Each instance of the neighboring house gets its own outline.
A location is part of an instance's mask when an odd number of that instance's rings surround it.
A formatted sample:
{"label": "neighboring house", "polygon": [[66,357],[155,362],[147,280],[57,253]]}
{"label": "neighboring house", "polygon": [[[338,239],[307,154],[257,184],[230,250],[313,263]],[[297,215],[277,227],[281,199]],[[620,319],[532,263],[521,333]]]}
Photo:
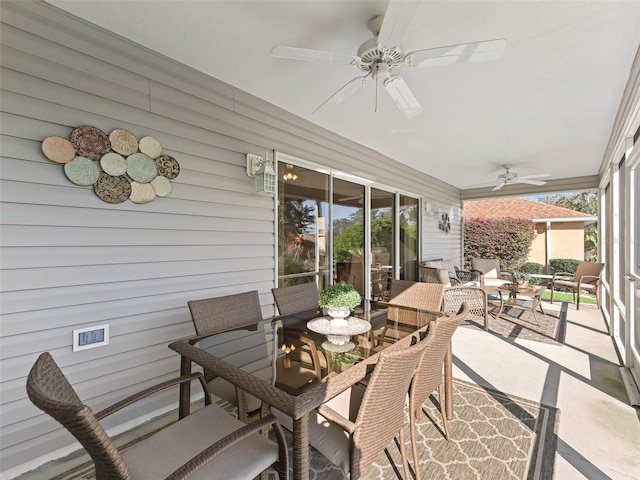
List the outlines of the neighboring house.
{"label": "neighboring house", "polygon": [[583,260],[585,256],[584,239],[584,227],[597,221],[597,217],[584,213],[565,208],[517,197],[486,200],[466,201],[463,208],[464,218],[494,219],[507,217],[531,220],[536,224],[536,235],[527,261],[547,265],[550,258],[567,258]]}

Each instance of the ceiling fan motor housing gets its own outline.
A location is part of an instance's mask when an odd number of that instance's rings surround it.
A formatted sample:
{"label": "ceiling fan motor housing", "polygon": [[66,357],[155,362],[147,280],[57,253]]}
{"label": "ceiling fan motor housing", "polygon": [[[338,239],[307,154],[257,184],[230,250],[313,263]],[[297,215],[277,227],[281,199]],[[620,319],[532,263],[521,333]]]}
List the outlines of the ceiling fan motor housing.
{"label": "ceiling fan motor housing", "polygon": [[367,72],[371,71],[374,64],[381,62],[386,63],[389,67],[389,69],[393,69],[402,64],[404,59],[404,53],[399,47],[385,47],[379,44],[377,38],[371,38],[363,43],[359,48],[357,52],[357,55],[360,59],[358,66],[362,71]]}

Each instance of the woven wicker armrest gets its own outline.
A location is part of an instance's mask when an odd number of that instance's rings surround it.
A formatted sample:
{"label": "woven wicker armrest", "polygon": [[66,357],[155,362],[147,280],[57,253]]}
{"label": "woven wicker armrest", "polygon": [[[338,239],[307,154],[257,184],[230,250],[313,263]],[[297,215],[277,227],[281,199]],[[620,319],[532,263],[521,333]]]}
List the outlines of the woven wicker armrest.
{"label": "woven wicker armrest", "polygon": [[206,382],[202,373],[195,373],[188,376],[178,377],[153,386],[141,391],[122,400],[94,414],[98,421],[144,398],[177,385],[198,379],[205,393],[205,405],[209,405],[211,402],[210,394]]}
{"label": "woven wicker armrest", "polygon": [[253,331],[257,331],[258,327],[258,323],[252,324],[235,328],[227,329],[214,332],[206,334],[199,335],[186,338],[185,340],[188,340],[190,344],[194,345],[200,341],[209,337],[218,335],[221,333],[239,330]]}
{"label": "woven wicker armrest", "polygon": [[[554,272],[551,281],[552,282],[557,279],[560,279],[565,280],[565,279],[569,280],[573,279],[574,275],[573,273],[569,272]],[[566,278],[559,278],[561,277],[568,277]]]}
{"label": "woven wicker armrest", "polygon": [[317,409],[318,413],[327,419],[337,424],[350,434],[354,432],[356,428],[356,424],[343,416],[325,404],[321,404]]}
{"label": "woven wicker armrest", "polygon": [[221,377],[233,384],[240,389],[260,399],[269,405],[273,406],[282,411],[289,412],[293,410],[293,397],[267,382],[256,377],[247,372],[243,371],[227,362],[214,356],[195,346],[191,345],[188,340],[179,340],[170,344],[169,348],[180,354],[182,358],[195,363],[211,371],[213,375]]}
{"label": "woven wicker armrest", "polygon": [[273,415],[259,419],[237,430],[199,453],[165,479],[168,480],[181,480],[191,477],[197,470],[232,446],[268,426],[273,426],[275,431],[280,454],[280,458],[288,459],[286,440],[281,427],[277,420]]}

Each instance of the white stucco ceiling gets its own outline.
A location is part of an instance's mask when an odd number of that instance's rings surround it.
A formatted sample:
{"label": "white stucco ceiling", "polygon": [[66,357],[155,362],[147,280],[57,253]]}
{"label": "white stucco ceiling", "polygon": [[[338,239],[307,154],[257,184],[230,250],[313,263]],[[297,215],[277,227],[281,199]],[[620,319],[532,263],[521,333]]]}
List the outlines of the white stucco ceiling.
{"label": "white stucco ceiling", "polygon": [[372,36],[366,25],[371,17],[385,12],[387,1],[268,0],[258,1],[155,1],[49,0],[54,5],[265,100],[321,126],[458,187],[469,188],[497,181],[503,163],[515,164],[513,170],[521,175],[548,173],[554,179],[597,174],[640,39],[640,1],[423,1],[402,42],[405,51],[505,37],[508,43],[504,56],[498,61],[429,68],[403,68],[400,72],[425,110],[419,116],[407,119],[382,91],[375,112],[375,82],[370,82],[340,105],[328,105],[312,115],[313,110],[359,73],[356,67],[279,59],[269,56],[273,45],[285,45],[354,55],[359,45]]}

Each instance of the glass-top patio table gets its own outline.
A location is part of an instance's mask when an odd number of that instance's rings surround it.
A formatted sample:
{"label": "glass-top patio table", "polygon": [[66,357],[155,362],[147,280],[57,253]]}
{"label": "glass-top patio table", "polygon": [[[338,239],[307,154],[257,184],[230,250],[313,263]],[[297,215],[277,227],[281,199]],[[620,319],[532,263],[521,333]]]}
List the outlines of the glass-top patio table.
{"label": "glass-top patio table", "polygon": [[[354,346],[350,351],[336,354],[349,356],[349,361],[345,363],[336,362],[335,354],[322,348],[322,343],[326,343],[326,336],[309,331],[306,327],[308,321],[318,318],[318,310],[310,310],[273,318],[271,322],[272,331],[261,335],[256,335],[257,328],[247,328],[247,335],[264,339],[265,346],[253,348],[262,359],[254,358],[246,367],[238,367],[221,358],[228,350],[223,354],[225,342],[218,344],[219,350],[208,348],[206,352],[196,344],[206,336],[181,339],[168,346],[181,355],[181,375],[191,374],[192,362],[236,385],[242,390],[293,418],[293,456],[291,460],[294,480],[307,480],[309,476],[309,454],[308,415],[312,410],[363,379],[372,371],[381,351],[393,344],[400,348],[410,341],[410,334],[443,314],[439,313],[400,307],[415,312],[415,322],[399,324],[386,319],[387,302],[364,302],[364,307],[356,310],[355,315],[370,322],[371,330],[351,338]],[[320,352],[324,352],[327,361],[321,370],[320,379],[314,372],[314,367],[303,360],[292,359],[282,341],[288,330],[298,333],[308,334],[307,338],[312,339]],[[452,417],[452,372],[451,347],[449,347],[445,360],[445,401],[447,416]],[[180,390],[179,418],[189,414],[190,402],[190,390],[188,385]],[[250,371],[260,361],[270,365],[267,372],[263,368],[259,374]]]}

